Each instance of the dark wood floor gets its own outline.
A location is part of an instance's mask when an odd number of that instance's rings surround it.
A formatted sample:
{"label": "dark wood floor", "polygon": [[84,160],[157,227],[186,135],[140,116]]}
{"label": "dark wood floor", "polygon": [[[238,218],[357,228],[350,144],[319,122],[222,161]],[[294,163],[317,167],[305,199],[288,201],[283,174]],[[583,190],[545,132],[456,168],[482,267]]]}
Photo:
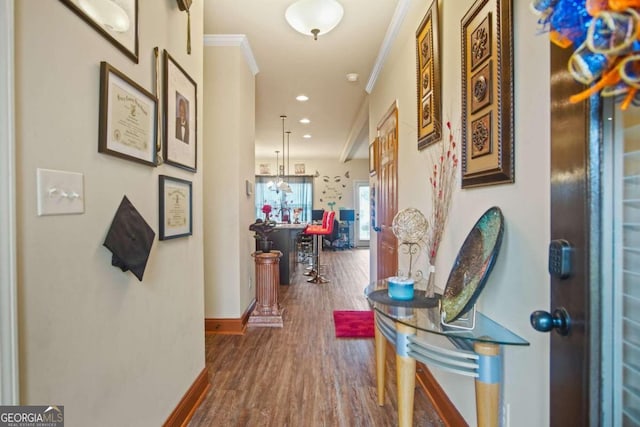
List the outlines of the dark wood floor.
{"label": "dark wood floor", "polygon": [[[321,262],[326,265],[325,274],[332,282],[320,285],[308,283],[302,273],[304,265],[298,265],[296,279],[288,286],[280,286],[280,301],[285,310],[283,328],[250,327],[244,336],[206,335],[206,361],[212,388],[195,413],[188,426],[288,426],[292,427],[305,426],[397,426],[395,371],[395,364],[392,352],[388,350],[386,399],[384,407],[377,406],[373,339],[336,339],[334,330],[332,310],[349,310],[370,309],[362,292],[369,278],[369,250],[348,250],[322,253]],[[415,398],[414,426],[439,426],[443,425],[423,392],[417,387]]]}

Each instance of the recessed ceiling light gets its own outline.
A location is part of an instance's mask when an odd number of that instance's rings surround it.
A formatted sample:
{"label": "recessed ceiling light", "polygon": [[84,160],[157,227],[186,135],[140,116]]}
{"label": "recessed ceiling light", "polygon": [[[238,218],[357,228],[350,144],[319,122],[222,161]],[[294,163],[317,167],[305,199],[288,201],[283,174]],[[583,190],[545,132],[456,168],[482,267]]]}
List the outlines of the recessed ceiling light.
{"label": "recessed ceiling light", "polygon": [[296,97],[296,100],[303,102],[308,100],[309,98],[308,96],[304,95],[301,94]]}
{"label": "recessed ceiling light", "polygon": [[302,138],[309,139],[312,137],[310,134],[306,134],[302,136],[304,137]]}
{"label": "recessed ceiling light", "polygon": [[300,123],[305,124],[309,124],[311,122],[310,119],[306,118],[303,118],[299,120]]}
{"label": "recessed ceiling light", "polygon": [[356,73],[350,73],[346,74],[346,77],[349,82],[357,82],[359,78],[359,75]]}

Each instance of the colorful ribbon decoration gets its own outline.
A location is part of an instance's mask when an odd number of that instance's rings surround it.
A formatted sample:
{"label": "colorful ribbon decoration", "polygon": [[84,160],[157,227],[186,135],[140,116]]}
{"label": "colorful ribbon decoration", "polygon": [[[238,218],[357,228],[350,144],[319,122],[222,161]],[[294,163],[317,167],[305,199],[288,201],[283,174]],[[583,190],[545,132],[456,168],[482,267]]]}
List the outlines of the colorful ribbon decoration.
{"label": "colorful ribbon decoration", "polygon": [[553,43],[563,48],[572,47],[574,51],[568,63],[568,69],[575,80],[591,87],[570,97],[570,102],[579,102],[597,93],[605,97],[614,96],[621,104],[621,109],[626,110],[630,104],[640,105],[640,96],[637,92],[640,87],[640,0],[533,0],[531,4],[532,9],[539,17],[538,21],[544,31],[548,31],[550,39]]}

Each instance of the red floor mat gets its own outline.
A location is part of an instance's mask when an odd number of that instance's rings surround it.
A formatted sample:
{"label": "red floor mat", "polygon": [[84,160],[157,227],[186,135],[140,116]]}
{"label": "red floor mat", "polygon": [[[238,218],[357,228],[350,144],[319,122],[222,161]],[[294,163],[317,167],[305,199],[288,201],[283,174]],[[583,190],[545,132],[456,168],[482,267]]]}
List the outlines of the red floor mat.
{"label": "red floor mat", "polygon": [[335,310],[333,313],[335,328],[335,333],[337,338],[370,338],[374,337],[374,313],[370,310],[363,311],[351,310]]}

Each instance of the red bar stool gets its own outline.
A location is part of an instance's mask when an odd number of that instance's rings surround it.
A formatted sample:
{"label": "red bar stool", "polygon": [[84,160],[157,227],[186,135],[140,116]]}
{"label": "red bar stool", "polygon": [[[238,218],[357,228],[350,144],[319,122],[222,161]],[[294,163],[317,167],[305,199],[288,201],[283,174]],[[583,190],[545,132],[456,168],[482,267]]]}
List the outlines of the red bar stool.
{"label": "red bar stool", "polygon": [[326,227],[319,229],[313,228],[306,232],[312,235],[315,237],[314,242],[313,262],[315,274],[311,279],[307,280],[308,282],[317,284],[330,282],[330,281],[320,275],[320,247],[319,242],[321,242],[322,236],[329,235],[333,232],[335,215],[335,211],[330,211],[327,216]]}
{"label": "red bar stool", "polygon": [[302,274],[308,276],[315,276],[319,270],[319,265],[315,265],[317,251],[316,246],[317,235],[315,233],[327,227],[327,222],[329,211],[325,210],[324,209],[321,224],[310,224],[306,226],[302,233],[305,235],[311,236],[313,241],[312,246],[312,253],[309,259],[311,264],[305,269],[308,270]]}

